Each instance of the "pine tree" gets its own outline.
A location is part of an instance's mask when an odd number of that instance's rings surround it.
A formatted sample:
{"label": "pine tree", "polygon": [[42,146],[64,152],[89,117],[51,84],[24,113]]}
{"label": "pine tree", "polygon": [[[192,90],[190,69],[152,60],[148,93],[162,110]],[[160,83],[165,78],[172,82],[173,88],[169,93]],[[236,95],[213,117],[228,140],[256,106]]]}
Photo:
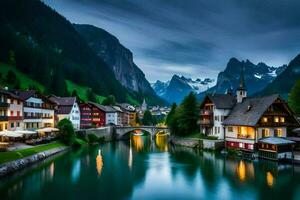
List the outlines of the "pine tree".
{"label": "pine tree", "polygon": [[150,111],[148,110],[147,109],[144,113],[144,115],[142,121],[143,125],[153,125],[154,123],[153,117]]}
{"label": "pine tree", "polygon": [[174,117],[176,111],[177,105],[176,103],[173,103],[170,111],[167,116],[166,121],[166,123],[169,127]]}
{"label": "pine tree", "polygon": [[197,105],[197,100],[195,94],[191,92],[183,101],[181,105],[181,108],[179,114],[178,124],[179,128],[182,133],[182,134],[186,135],[194,133],[197,131],[197,122],[198,118]]}
{"label": "pine tree", "polygon": [[87,91],[87,97],[89,101],[96,102],[97,100],[96,96],[93,91],[93,90],[89,88]]}
{"label": "pine tree", "polygon": [[291,89],[288,100],[288,104],[294,112],[298,115],[300,115],[300,79],[298,80],[297,80],[293,88]]}
{"label": "pine tree", "polygon": [[15,52],[13,50],[9,50],[8,55],[8,63],[12,65],[15,65],[16,63],[15,56]]}

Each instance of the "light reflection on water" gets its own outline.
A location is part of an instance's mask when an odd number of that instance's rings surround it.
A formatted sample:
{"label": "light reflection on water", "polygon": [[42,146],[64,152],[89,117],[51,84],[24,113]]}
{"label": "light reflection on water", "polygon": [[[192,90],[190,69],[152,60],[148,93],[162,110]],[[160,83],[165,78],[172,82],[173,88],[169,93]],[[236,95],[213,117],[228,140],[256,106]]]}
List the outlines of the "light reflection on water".
{"label": "light reflection on water", "polygon": [[296,166],[294,170],[290,165],[279,165],[273,162],[261,161],[249,161],[232,158],[226,158],[220,155],[209,152],[198,151],[188,148],[169,146],[167,138],[161,137],[153,138],[145,136],[134,136],[127,142],[108,143],[103,145],[72,151],[38,165],[32,169],[28,169],[18,174],[11,176],[0,181],[0,199],[54,199],[58,199],[63,193],[64,199],[79,199],[92,198],[97,199],[101,198],[108,199],[224,199],[300,199],[300,185],[299,181],[300,175],[300,167]]}

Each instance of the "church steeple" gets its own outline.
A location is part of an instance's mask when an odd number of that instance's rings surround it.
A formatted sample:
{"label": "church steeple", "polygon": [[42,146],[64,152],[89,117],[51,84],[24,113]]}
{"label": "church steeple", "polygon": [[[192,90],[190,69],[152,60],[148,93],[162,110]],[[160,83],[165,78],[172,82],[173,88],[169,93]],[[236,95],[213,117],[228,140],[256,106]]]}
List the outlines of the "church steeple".
{"label": "church steeple", "polygon": [[242,67],[240,78],[239,85],[236,92],[237,94],[237,102],[240,103],[244,100],[243,99],[247,97],[247,90],[244,77],[244,65],[243,68]]}

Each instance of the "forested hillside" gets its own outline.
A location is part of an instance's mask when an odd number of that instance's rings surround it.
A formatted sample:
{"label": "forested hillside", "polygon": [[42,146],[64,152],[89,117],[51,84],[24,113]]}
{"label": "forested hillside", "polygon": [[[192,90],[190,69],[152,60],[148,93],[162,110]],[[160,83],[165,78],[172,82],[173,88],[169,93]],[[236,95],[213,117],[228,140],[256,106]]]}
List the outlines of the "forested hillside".
{"label": "forested hillside", "polygon": [[93,93],[105,96],[110,94],[114,94],[118,101],[125,101],[131,94],[116,80],[112,71],[90,48],[73,27],[71,23],[40,1],[38,0],[4,0],[0,2],[0,62],[9,64],[16,67],[19,71],[43,85],[46,93],[53,93],[59,95],[67,95],[66,79],[79,85],[83,85],[91,88]]}

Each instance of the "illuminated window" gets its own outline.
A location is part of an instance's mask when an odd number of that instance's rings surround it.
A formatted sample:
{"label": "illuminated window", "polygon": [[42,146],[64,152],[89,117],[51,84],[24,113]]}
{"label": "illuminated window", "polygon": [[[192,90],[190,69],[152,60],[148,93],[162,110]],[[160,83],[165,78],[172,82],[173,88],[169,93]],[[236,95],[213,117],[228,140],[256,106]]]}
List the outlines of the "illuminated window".
{"label": "illuminated window", "polygon": [[280,122],[283,123],[285,122],[285,118],[284,117],[280,117]]}
{"label": "illuminated window", "polygon": [[278,128],[274,130],[276,138],[277,137],[282,137],[283,135],[283,130],[279,128]]}
{"label": "illuminated window", "polygon": [[233,127],[228,127],[228,132],[233,132]]}
{"label": "illuminated window", "polygon": [[239,143],[239,148],[244,148],[244,143]]}
{"label": "illuminated window", "polygon": [[249,149],[253,150],[253,144],[248,144],[248,149]]}
{"label": "illuminated window", "polygon": [[268,129],[262,129],[262,137],[269,137],[270,135],[270,130]]}
{"label": "illuminated window", "polygon": [[279,121],[279,117],[274,117],[274,122],[278,123]]}
{"label": "illuminated window", "polygon": [[267,117],[263,117],[262,120],[263,123],[267,123],[268,122],[268,118]]}

